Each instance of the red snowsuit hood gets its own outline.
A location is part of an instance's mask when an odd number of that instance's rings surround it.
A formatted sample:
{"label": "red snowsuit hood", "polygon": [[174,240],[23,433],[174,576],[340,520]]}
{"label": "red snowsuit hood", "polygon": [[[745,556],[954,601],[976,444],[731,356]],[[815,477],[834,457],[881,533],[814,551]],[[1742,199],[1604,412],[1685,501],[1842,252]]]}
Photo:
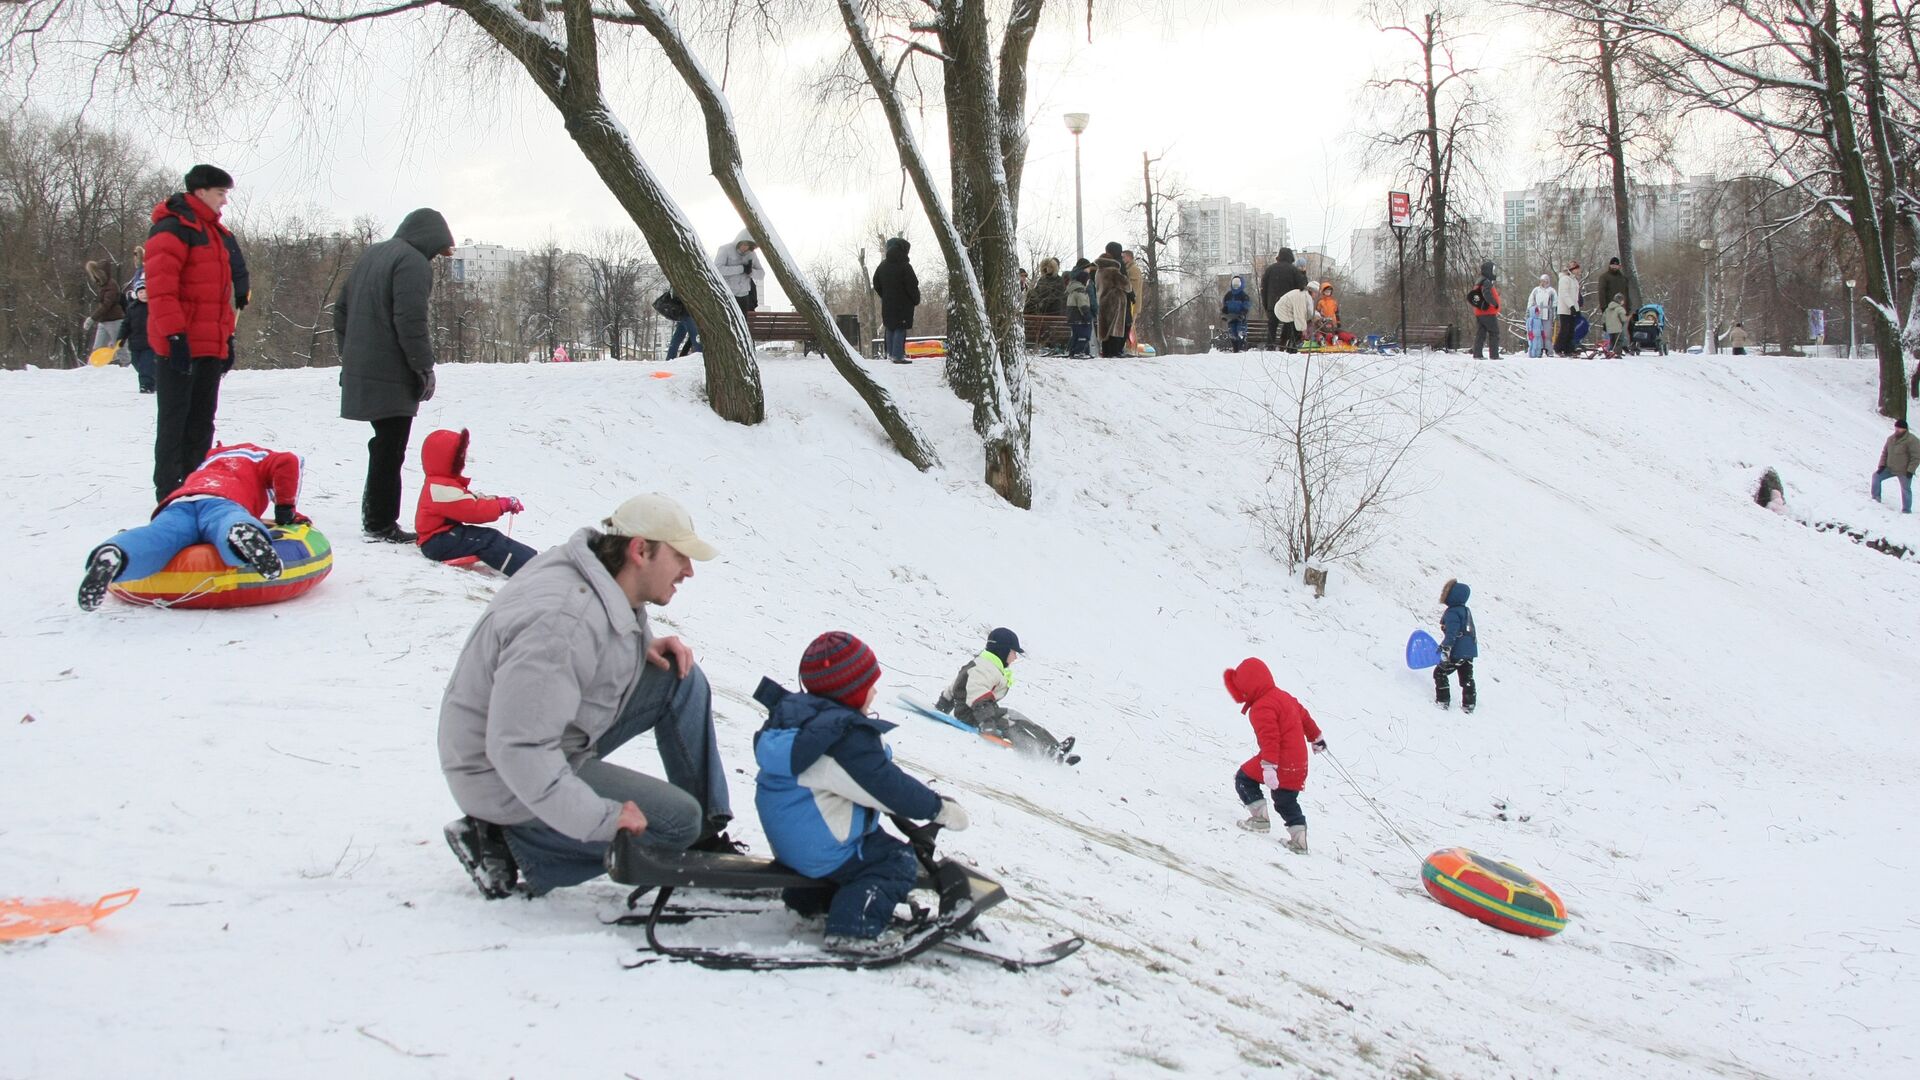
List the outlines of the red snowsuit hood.
{"label": "red snowsuit hood", "polygon": [[416,542],[423,546],[432,537],[448,531],[456,524],[483,525],[497,521],[503,513],[497,498],[473,492],[464,473],[470,436],[466,428],[459,431],[440,429],[430,433],[422,443],[421,460],[424,475],[416,510]]}
{"label": "red snowsuit hood", "polygon": [[1235,668],[1224,671],[1225,686],[1234,701],[1240,703],[1254,730],[1260,751],[1241,765],[1242,773],[1257,782],[1266,783],[1266,766],[1272,766],[1279,788],[1296,791],[1303,790],[1308,771],[1308,742],[1321,739],[1321,731],[1306,709],[1290,694],[1277,688],[1268,666],[1258,658],[1247,658]]}

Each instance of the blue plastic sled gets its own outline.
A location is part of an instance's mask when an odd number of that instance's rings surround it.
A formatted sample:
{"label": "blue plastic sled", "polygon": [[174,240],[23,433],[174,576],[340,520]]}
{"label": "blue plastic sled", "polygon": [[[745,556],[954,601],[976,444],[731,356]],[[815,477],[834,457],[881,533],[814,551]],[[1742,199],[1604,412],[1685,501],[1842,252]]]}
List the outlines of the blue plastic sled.
{"label": "blue plastic sled", "polygon": [[897,700],[900,705],[920,717],[953,727],[1003,747],[1010,745],[1007,741],[988,734],[944,712],[940,711],[909,695],[902,694]]}
{"label": "blue plastic sled", "polygon": [[1442,658],[1439,645],[1432,636],[1423,630],[1415,630],[1406,644],[1406,662],[1409,668],[1417,670],[1435,667],[1440,663]]}

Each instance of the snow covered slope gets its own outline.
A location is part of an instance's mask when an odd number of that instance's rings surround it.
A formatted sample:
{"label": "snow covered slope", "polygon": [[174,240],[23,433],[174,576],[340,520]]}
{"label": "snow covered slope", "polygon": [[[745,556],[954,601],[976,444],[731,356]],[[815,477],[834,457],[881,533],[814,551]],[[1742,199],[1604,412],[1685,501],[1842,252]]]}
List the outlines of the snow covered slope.
{"label": "snow covered slope", "polygon": [[[1026,763],[948,729],[898,715],[897,755],[968,805],[975,825],[948,846],[1004,880],[1014,899],[983,920],[1016,935],[1085,934],[1084,952],[1026,976],[944,956],[880,973],[740,974],[659,963],[627,972],[637,934],[606,926],[624,892],[604,882],[534,902],[480,902],[438,835],[455,811],[437,771],[433,728],[445,675],[497,581],[356,540],[366,426],[337,420],[335,372],[237,372],[225,384],[221,433],[306,454],[309,513],[338,539],[337,570],[304,600],[245,612],[77,611],[73,592],[90,546],[145,516],[152,406],[124,371],[0,373],[0,474],[11,511],[0,525],[0,895],[90,896],[136,884],[141,898],[96,930],[0,947],[0,1076],[736,1076],[752,1074],[1102,1076],[1911,1076],[1920,1065],[1915,1025],[1918,629],[1910,607],[1920,568],[1756,508],[1748,496],[1763,465],[1782,470],[1795,516],[1871,526],[1913,546],[1920,530],[1864,495],[1886,423],[1871,414],[1870,365],[1720,357],[1608,362],[1427,360],[1449,380],[1474,379],[1476,405],[1414,463],[1420,485],[1379,544],[1316,600],[1265,552],[1244,510],[1269,468],[1214,388],[1256,388],[1264,357],[1036,363],[1036,509],[1011,511],[984,489],[965,413],[928,364],[878,369],[939,444],[947,469],[923,476],[899,460],[824,361],[767,358],[768,422],[752,430],[722,423],[699,403],[699,367],[607,364],[449,368],[417,429],[470,426],[476,486],[525,500],[515,536],[545,547],[641,490],[674,493],[722,550],[655,618],[690,641],[710,676],[747,836],[764,852],[751,812],[752,687],[763,673],[791,682],[803,644],[831,627],[859,633],[887,667],[882,693],[934,694],[995,624],[1015,627],[1029,648],[1011,704],[1081,744],[1077,770]],[[1358,789],[1318,757],[1304,797],[1315,851],[1305,858],[1235,828],[1231,773],[1254,744],[1219,675],[1246,655],[1261,655],[1316,716]],[[1418,856],[1457,843],[1519,863],[1559,888],[1575,919],[1557,939],[1511,938],[1440,908],[1419,889]],[[1455,575],[1474,586],[1482,710],[1442,713],[1399,655],[1409,630],[1437,622],[1440,582]],[[615,758],[653,770],[650,744]],[[1414,841],[1398,840],[1361,792]]]}

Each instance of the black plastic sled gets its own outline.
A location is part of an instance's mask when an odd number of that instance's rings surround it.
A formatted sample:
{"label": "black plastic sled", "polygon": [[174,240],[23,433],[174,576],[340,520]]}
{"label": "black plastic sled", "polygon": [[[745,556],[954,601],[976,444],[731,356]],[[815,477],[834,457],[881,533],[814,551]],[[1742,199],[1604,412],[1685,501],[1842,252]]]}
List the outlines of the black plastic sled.
{"label": "black plastic sled", "polygon": [[[937,913],[914,908],[914,918],[893,922],[901,937],[894,949],[871,955],[840,955],[819,950],[764,953],[672,945],[661,942],[658,927],[769,910],[767,906],[670,906],[675,890],[715,890],[736,901],[789,889],[832,885],[800,874],[776,862],[743,855],[699,852],[663,852],[643,846],[633,834],[621,831],[606,855],[606,869],[611,880],[636,887],[627,904],[633,912],[614,921],[617,925],[643,925],[651,955],[626,966],[631,969],[662,959],[686,961],[710,968],[753,971],[822,968],[857,969],[891,967],[937,948],[993,961],[1012,971],[1054,963],[1076,952],[1085,943],[1076,935],[1030,953],[1001,949],[972,926],[977,917],[1007,898],[1000,884],[955,860],[934,858],[933,845],[939,825],[916,826],[896,817],[893,824],[908,836],[922,867],[916,889],[930,888],[940,896]],[[648,890],[656,892],[644,916],[637,910]]]}

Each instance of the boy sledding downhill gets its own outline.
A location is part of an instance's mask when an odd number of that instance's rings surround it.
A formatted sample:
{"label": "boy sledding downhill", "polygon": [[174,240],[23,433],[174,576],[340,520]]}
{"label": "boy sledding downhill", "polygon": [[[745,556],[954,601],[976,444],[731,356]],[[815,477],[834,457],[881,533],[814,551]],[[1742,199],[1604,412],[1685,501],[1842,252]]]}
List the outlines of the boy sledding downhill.
{"label": "boy sledding downhill", "polygon": [[755,737],[756,809],[778,862],[823,882],[819,887],[787,889],[783,896],[788,907],[803,915],[827,914],[825,946],[831,952],[878,956],[900,945],[900,932],[888,929],[895,908],[912,891],[921,868],[911,846],[879,829],[880,813],[933,821],[951,830],[965,830],[969,818],[957,802],[941,797],[895,765],[881,735],[895,726],[866,714],[881,672],[872,651],[854,635],[836,631],[820,635],[807,647],[799,670],[804,693],[792,693],[765,679],[755,697],[770,708],[768,720]]}
{"label": "boy sledding downhill", "polygon": [[1048,731],[1019,712],[1007,709],[1000,703],[1011,690],[1015,680],[1011,668],[1021,654],[1020,641],[1014,632],[1004,627],[992,630],[981,653],[962,667],[951,685],[938,699],[935,707],[983,733],[1004,741],[1018,751],[1072,765],[1081,759],[1071,753],[1075,743],[1074,736],[1060,741]]}
{"label": "boy sledding downhill", "polygon": [[471,491],[465,474],[470,435],[468,431],[441,430],[430,433],[422,445],[421,457],[424,479],[416,510],[417,544],[425,557],[440,562],[476,558],[489,567],[510,577],[535,556],[535,549],[487,526],[507,513],[520,513],[524,508],[517,498],[485,495]]}
{"label": "boy sledding downhill", "polygon": [[1447,609],[1441,619],[1443,635],[1440,645],[1441,661],[1433,670],[1437,706],[1443,709],[1450,708],[1449,674],[1457,672],[1461,690],[1462,710],[1467,713],[1473,713],[1478,702],[1473,670],[1473,660],[1477,658],[1477,637],[1473,616],[1467,605],[1471,590],[1466,584],[1451,579],[1443,586],[1441,598]]}
{"label": "boy sledding downhill", "polygon": [[1302,855],[1308,852],[1306,820],[1297,800],[1308,774],[1308,742],[1316,752],[1326,751],[1327,744],[1311,715],[1294,697],[1276,686],[1267,664],[1257,658],[1248,658],[1223,674],[1231,698],[1242,707],[1254,729],[1259,745],[1259,752],[1240,766],[1234,777],[1235,791],[1249,816],[1237,822],[1242,829],[1262,833],[1270,831],[1269,813],[1261,793],[1263,787],[1271,793],[1272,802],[1288,829],[1287,848]]}
{"label": "boy sledding downhill", "polygon": [[296,455],[244,443],[215,447],[179,488],[162,499],[148,524],[123,531],[91,551],[78,595],[81,610],[96,610],[114,580],[144,578],[164,568],[182,549],[198,543],[209,543],[230,567],[248,567],[268,581],[280,577],[283,566],[262,517],[271,503],[277,525],[308,524],[295,507],[300,485],[300,460]]}

